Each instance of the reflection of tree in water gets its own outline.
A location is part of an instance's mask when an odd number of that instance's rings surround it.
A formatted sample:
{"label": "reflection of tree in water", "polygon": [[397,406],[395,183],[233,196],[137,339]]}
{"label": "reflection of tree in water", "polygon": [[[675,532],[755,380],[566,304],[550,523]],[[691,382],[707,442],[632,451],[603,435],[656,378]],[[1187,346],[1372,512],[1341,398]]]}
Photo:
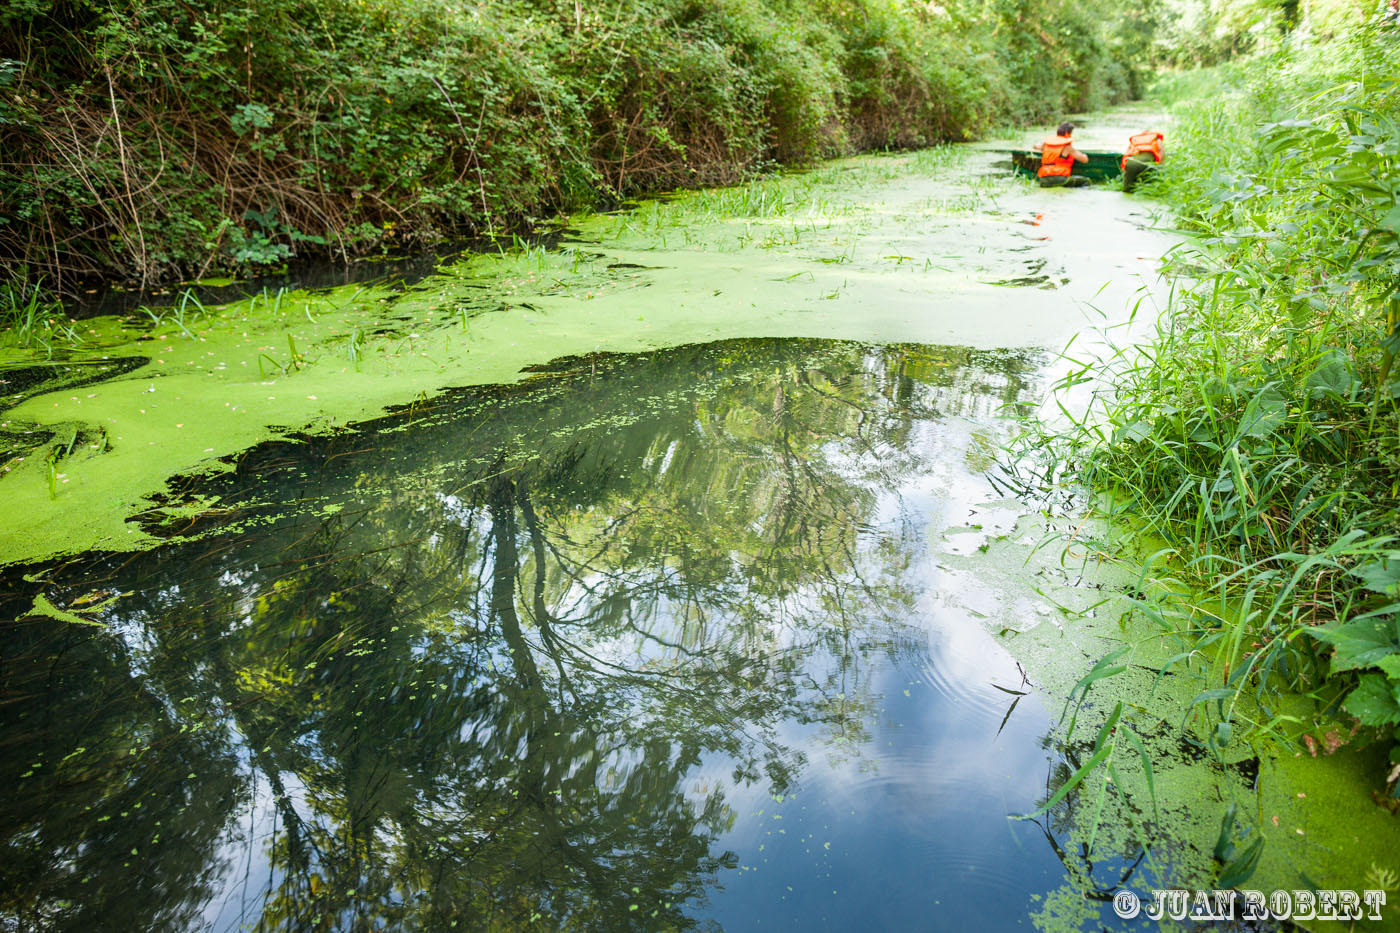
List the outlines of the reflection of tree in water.
{"label": "reflection of tree in water", "polygon": [[[815,723],[844,754],[859,754],[873,708],[867,659],[921,648],[898,624],[910,612],[909,553],[872,533],[883,498],[921,467],[917,423],[932,420],[971,370],[930,351],[749,340],[579,366],[530,386],[473,392],[463,401],[404,414],[367,442],[363,435],[259,451],[216,490],[251,524],[281,511],[270,532],[227,532],[105,571],[130,595],[119,604],[130,649],[109,635],[81,641],[111,669],[100,682],[152,697],[104,728],[119,735],[205,724],[193,737],[148,743],[137,791],[176,785],[194,799],[160,798],[164,817],[187,846],[157,848],[172,864],[141,862],[157,885],[133,925],[179,928],[174,916],[209,897],[199,880],[217,869],[215,838],[245,799],[266,793],[277,815],[262,923],[272,927],[469,926],[692,927],[685,910],[733,859],[710,848],[732,821],[720,787],[687,787],[687,777],[706,756],[732,761],[734,782],[766,781],[779,794],[794,787],[805,762],[776,738],[783,721]],[[51,721],[26,739],[51,766],[95,718],[64,711],[90,700],[35,685],[26,696]],[[7,821],[9,846],[37,845],[52,863],[69,840],[48,840],[50,810]],[[38,865],[14,871],[12,916],[53,909]],[[112,839],[94,839],[86,850],[95,863],[156,834],[136,819],[112,817]],[[9,634],[4,648],[7,673],[41,652]],[[78,806],[119,807],[120,795],[94,784]],[[85,872],[119,888],[130,870],[110,861]],[[105,910],[110,892],[72,899]],[[1013,372],[998,388],[1015,399],[1022,388]],[[68,585],[72,595],[97,585],[92,575]],[[45,795],[79,796],[47,783]]]}
{"label": "reflection of tree in water", "polygon": [[[156,680],[143,680],[133,669],[131,656],[118,639],[93,637],[93,629],[45,621],[6,621],[0,629],[0,784],[6,789],[0,801],[0,925],[7,929],[188,929],[196,925],[198,906],[212,895],[217,868],[212,853],[232,810],[244,801],[227,737],[187,727]],[[0,618],[15,618],[7,605]]]}

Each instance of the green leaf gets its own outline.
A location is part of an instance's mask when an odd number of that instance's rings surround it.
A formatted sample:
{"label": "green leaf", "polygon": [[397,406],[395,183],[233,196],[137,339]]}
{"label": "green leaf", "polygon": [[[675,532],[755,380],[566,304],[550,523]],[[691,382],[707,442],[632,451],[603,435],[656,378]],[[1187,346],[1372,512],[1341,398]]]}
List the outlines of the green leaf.
{"label": "green leaf", "polygon": [[1400,597],[1400,552],[1390,552],[1388,557],[1358,565],[1350,572],[1361,580],[1366,588],[1375,592],[1395,597]]}
{"label": "green leaf", "polygon": [[1078,701],[1066,731],[1066,740],[1073,734],[1079,710],[1087,697],[1088,689],[1098,680],[1117,675],[1127,669],[1127,665],[1116,665],[1112,663],[1131,650],[1126,646],[1116,650],[1101,658],[1085,676],[1077,682],[1068,695],[1061,717],[1068,711],[1078,694]]}
{"label": "green leaf", "polygon": [[1153,810],[1154,820],[1160,820],[1155,791],[1154,772],[1147,752],[1140,738],[1136,735],[1135,731],[1125,725],[1118,733],[1124,735],[1137,752],[1142,762],[1146,781]]}
{"label": "green leaf", "polygon": [[1232,736],[1232,725],[1226,721],[1222,721],[1217,724],[1213,737],[1215,743],[1218,747],[1222,747],[1228,744]]}
{"label": "green leaf", "polygon": [[1223,862],[1229,859],[1236,849],[1231,839],[1232,831],[1236,821],[1237,805],[1232,802],[1227,808],[1222,818],[1220,830],[1213,854],[1216,859]]}
{"label": "green leaf", "polygon": [[1348,401],[1354,398],[1356,392],[1362,385],[1355,373],[1352,361],[1344,351],[1334,348],[1324,353],[1306,381],[1308,395],[1312,398],[1330,397],[1343,401]]}
{"label": "green leaf", "polygon": [[1128,424],[1118,427],[1113,434],[1113,441],[1117,443],[1127,442],[1134,443],[1145,440],[1152,435],[1152,426],[1147,422],[1140,420],[1136,420]]}
{"label": "green leaf", "polygon": [[1123,704],[1121,700],[1116,703],[1114,709],[1099,731],[1095,742],[1093,746],[1095,750],[1102,748],[1121,716],[1123,708]]}
{"label": "green leaf", "polygon": [[1382,674],[1372,673],[1363,675],[1358,685],[1348,696],[1343,705],[1344,709],[1353,715],[1365,725],[1378,726],[1400,723],[1400,698],[1396,698],[1400,690],[1400,685],[1390,681]]}
{"label": "green leaf", "polygon": [[1262,438],[1270,435],[1285,423],[1288,406],[1287,402],[1275,386],[1270,384],[1250,399],[1242,416],[1238,436]]}
{"label": "green leaf", "polygon": [[1250,879],[1254,873],[1262,855],[1265,839],[1262,835],[1256,835],[1252,843],[1234,859],[1223,867],[1217,886],[1222,889],[1234,888]]}
{"label": "green leaf", "polygon": [[1259,135],[1264,136],[1273,135],[1282,133],[1290,138],[1296,138],[1298,134],[1291,131],[1302,128],[1312,129],[1315,125],[1311,119],[1292,118],[1270,123],[1262,124],[1258,130]]}
{"label": "green leaf", "polygon": [[1400,640],[1395,622],[1376,619],[1369,619],[1313,628],[1308,630],[1312,636],[1333,646],[1335,650],[1332,660],[1332,671],[1343,671],[1377,666],[1383,658],[1400,653]]}
{"label": "green leaf", "polygon": [[1396,206],[1386,213],[1379,221],[1379,226],[1393,232],[1400,233],[1400,206]]}
{"label": "green leaf", "polygon": [[1186,716],[1189,717],[1191,711],[1196,705],[1217,701],[1217,709],[1223,712],[1223,700],[1235,697],[1238,692],[1235,688],[1225,688],[1214,688],[1200,692],[1191,700],[1186,709]]}
{"label": "green leaf", "polygon": [[1083,781],[1084,777],[1106,758],[1114,748],[1114,744],[1106,744],[1068,778],[1048,801],[1031,813],[1013,817],[1022,820],[1032,819],[1048,811],[1062,799],[1076,786]]}

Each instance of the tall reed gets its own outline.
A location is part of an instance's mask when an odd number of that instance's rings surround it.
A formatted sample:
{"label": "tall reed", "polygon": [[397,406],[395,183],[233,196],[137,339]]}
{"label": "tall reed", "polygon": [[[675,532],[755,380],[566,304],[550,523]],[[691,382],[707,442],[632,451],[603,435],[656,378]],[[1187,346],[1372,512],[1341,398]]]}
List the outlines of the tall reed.
{"label": "tall reed", "polygon": [[[1171,153],[1155,189],[1172,205],[1188,239],[1168,260],[1175,293],[1149,344],[1121,348],[1101,369],[1103,386],[1088,414],[1060,438],[1056,462],[1072,459],[1103,511],[1164,542],[1182,591],[1148,605],[1149,617],[1181,644],[1178,665],[1201,664],[1206,685],[1190,708],[1208,739],[1222,745],[1247,734],[1317,751],[1348,741],[1378,740],[1391,744],[1390,766],[1375,778],[1396,806],[1400,773],[1400,373],[1393,364],[1400,347],[1400,44],[1369,26],[1319,49],[1298,45],[1175,84],[1191,96],[1177,102]],[[1316,696],[1323,714],[1352,722],[1360,731],[1302,722],[1278,713],[1284,690]]]}

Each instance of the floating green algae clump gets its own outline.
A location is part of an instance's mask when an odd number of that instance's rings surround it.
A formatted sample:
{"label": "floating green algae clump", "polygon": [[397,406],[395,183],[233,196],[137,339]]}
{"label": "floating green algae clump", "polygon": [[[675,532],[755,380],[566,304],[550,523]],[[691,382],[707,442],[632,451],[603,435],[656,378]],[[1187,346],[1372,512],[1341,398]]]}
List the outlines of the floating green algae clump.
{"label": "floating green algae clump", "polygon": [[[564,356],[637,351],[742,336],[807,336],[986,347],[1060,344],[1086,320],[1076,301],[1096,294],[1105,254],[1130,269],[1100,301],[1127,300],[1165,241],[1131,223],[1132,205],[1116,201],[1099,206],[1117,213],[1116,225],[1099,223],[1086,242],[1050,239],[1029,225],[1035,196],[1025,189],[998,190],[981,175],[970,151],[941,149],[907,155],[846,160],[809,173],[646,203],[633,211],[581,218],[556,250],[522,242],[455,263],[410,288],[346,286],[328,291],[266,293],[223,307],[162,309],[129,320],[106,316],[77,324],[83,343],[50,359],[33,350],[4,350],[0,364],[10,370],[42,364],[71,387],[15,398],[0,423],[7,447],[0,489],[14,508],[0,534],[0,563],[20,562],[92,548],[129,549],[150,540],[130,521],[171,507],[165,482],[172,475],[225,468],[220,461],[266,439],[337,428],[431,396],[448,386],[513,382],[525,368]],[[1051,263],[1086,291],[1011,289],[997,284],[1038,263]],[[121,375],[77,386],[78,368],[116,364]]]}
{"label": "floating green algae clump", "polygon": [[[1255,731],[1241,737],[1205,715],[1214,669],[1204,656],[1188,658],[1143,607],[1155,599],[1182,600],[1182,594],[1167,591],[1166,568],[1152,568],[1136,547],[1117,547],[1079,527],[1079,542],[1068,549],[1094,587],[1041,588],[1041,592],[1062,606],[1051,624],[1002,631],[1003,644],[1024,663],[1035,685],[1052,697],[1069,697],[1053,740],[1064,754],[1064,766],[1047,776],[1045,800],[1049,802],[1081,766],[1091,765],[1074,789],[1036,817],[1067,868],[1067,880],[1031,912],[1039,930],[1082,930],[1086,897],[1104,922],[1117,923],[1104,895],[1127,888],[1147,902],[1153,889],[1234,887],[1264,890],[1386,888],[1400,868],[1400,823],[1378,802],[1374,775],[1386,752],[1381,746],[1355,747],[1350,724],[1335,721],[1321,702],[1298,695],[1271,698],[1268,708],[1250,696],[1238,698],[1232,715],[1239,724],[1270,719],[1280,739]],[[995,564],[1025,563],[1024,549],[998,542],[986,554]],[[1059,566],[1060,557],[1053,547],[1030,558],[1031,566]],[[1362,929],[1385,929],[1397,919],[1392,906],[1380,924],[1359,924]],[[1316,732],[1332,736],[1330,743],[1303,743],[1298,737]],[[1095,763],[1096,736],[1113,751]],[[1106,738],[1099,731],[1113,714],[1119,715]],[[1147,573],[1126,571],[1136,563],[1151,567]]]}

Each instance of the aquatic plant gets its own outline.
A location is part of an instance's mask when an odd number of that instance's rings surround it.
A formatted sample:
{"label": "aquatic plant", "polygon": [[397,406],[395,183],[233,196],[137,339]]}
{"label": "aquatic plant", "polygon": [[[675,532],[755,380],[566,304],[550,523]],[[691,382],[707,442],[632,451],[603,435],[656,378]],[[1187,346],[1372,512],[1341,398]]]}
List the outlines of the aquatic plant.
{"label": "aquatic plant", "polygon": [[49,494],[50,499],[57,499],[57,462],[58,453],[57,448],[51,448],[48,453],[45,459],[46,474]]}
{"label": "aquatic plant", "polygon": [[27,349],[42,348],[47,356],[51,356],[56,342],[66,346],[80,343],[82,338],[60,303],[45,293],[41,281],[30,284],[21,277],[8,282],[0,282],[0,333],[16,346]]}
{"label": "aquatic plant", "polygon": [[264,361],[276,368],[279,374],[285,375],[290,368],[288,364],[284,364],[280,361],[266,353],[259,353],[256,359],[259,370],[259,376],[262,380],[267,378],[267,369],[264,365]]}
{"label": "aquatic plant", "polygon": [[[1172,256],[1176,290],[1149,346],[1123,347],[1095,374],[1109,385],[1068,433],[1069,446],[1050,458],[1098,492],[1100,509],[1164,543],[1157,557],[1164,596],[1139,599],[1138,609],[1179,646],[1174,666],[1199,669],[1204,687],[1187,712],[1207,748],[1247,738],[1330,752],[1351,739],[1329,724],[1339,714],[1391,746],[1390,763],[1375,782],[1389,785],[1390,807],[1400,796],[1400,373],[1394,365],[1400,329],[1400,47],[1368,26],[1323,49],[1290,46],[1218,75],[1209,96],[1180,103],[1172,164],[1157,184],[1192,239]],[[1320,719],[1308,720],[1280,711],[1285,693],[1303,693],[1317,699]]]}
{"label": "aquatic plant", "polygon": [[356,328],[351,334],[347,342],[347,355],[358,373],[360,370],[360,362],[363,356],[364,350],[364,336],[361,329]]}
{"label": "aquatic plant", "polygon": [[191,338],[195,336],[186,324],[191,304],[197,314],[208,314],[208,310],[200,301],[192,288],[182,290],[175,304],[153,308],[143,305],[137,310],[151,321],[152,328],[158,327],[168,320],[174,323],[186,336]]}

